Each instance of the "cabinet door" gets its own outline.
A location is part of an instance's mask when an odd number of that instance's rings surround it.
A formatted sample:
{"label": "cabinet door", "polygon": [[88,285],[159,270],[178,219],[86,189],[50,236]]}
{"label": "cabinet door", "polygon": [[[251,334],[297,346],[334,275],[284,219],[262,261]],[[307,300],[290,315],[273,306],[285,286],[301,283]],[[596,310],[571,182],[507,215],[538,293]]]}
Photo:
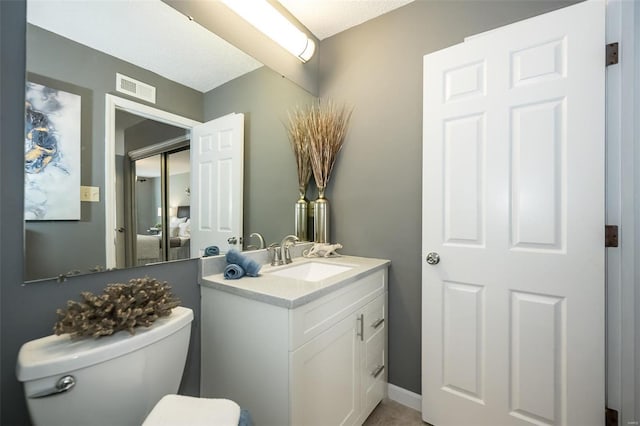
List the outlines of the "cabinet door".
{"label": "cabinet door", "polygon": [[359,316],[354,314],[349,316],[298,349],[291,353],[291,424],[308,426],[347,425],[355,424],[359,418],[361,407],[360,377],[361,371],[361,343],[359,335],[361,329]]}
{"label": "cabinet door", "polygon": [[364,361],[362,367],[362,391],[364,399],[363,404],[363,414],[366,418],[380,401],[385,397],[387,372],[386,371],[386,302],[386,296],[383,294],[364,307],[362,316],[363,320],[364,350]]}

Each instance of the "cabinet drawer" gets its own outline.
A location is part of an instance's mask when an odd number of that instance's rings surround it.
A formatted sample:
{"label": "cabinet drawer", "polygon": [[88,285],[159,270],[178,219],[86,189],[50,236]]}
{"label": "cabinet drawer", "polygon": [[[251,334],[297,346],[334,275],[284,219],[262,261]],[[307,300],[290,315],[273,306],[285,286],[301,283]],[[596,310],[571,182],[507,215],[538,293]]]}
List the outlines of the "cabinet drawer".
{"label": "cabinet drawer", "polygon": [[370,387],[375,380],[386,378],[386,352],[385,354],[386,340],[385,307],[385,296],[383,294],[367,305],[363,310],[365,354],[364,370],[363,373],[365,387]]}
{"label": "cabinet drawer", "polygon": [[364,333],[364,360],[362,370],[362,383],[364,399],[363,404],[364,417],[368,416],[375,407],[385,396],[387,372],[386,336],[387,332],[386,327],[386,293],[371,302],[363,309]]}
{"label": "cabinet drawer", "polygon": [[366,343],[365,358],[362,375],[362,384],[364,392],[364,407],[367,416],[384,397],[385,395],[387,373],[385,344],[386,342],[384,330],[380,330]]}
{"label": "cabinet drawer", "polygon": [[384,293],[386,289],[386,270],[379,270],[356,281],[339,290],[333,292],[319,299],[290,311],[290,350],[294,350],[329,328]]}
{"label": "cabinet drawer", "polygon": [[385,344],[384,333],[382,329],[379,333],[377,333],[366,342],[366,360],[365,364],[366,376],[368,380],[372,381],[380,377],[384,377],[385,361],[384,342]]}
{"label": "cabinet drawer", "polygon": [[375,334],[383,330],[386,325],[386,304],[384,295],[380,295],[366,306],[363,311],[363,317],[364,325],[363,323],[364,340],[367,341]]}

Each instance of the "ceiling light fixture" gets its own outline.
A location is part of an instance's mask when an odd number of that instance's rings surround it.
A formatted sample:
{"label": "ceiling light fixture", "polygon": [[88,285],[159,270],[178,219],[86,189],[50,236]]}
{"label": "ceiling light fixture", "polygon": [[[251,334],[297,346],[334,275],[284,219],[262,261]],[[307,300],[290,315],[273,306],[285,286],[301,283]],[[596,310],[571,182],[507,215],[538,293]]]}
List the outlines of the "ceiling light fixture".
{"label": "ceiling light fixture", "polygon": [[305,33],[301,31],[265,0],[223,0],[223,3],[244,19],[273,40],[279,44],[303,62],[307,62],[313,55],[315,51],[315,43]]}

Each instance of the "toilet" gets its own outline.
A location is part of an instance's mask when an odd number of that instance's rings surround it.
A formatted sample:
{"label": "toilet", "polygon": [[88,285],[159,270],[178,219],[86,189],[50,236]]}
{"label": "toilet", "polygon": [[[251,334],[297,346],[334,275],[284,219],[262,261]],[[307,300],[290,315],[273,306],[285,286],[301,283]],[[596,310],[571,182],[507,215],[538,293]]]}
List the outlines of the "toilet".
{"label": "toilet", "polygon": [[231,419],[241,412],[239,406],[233,402],[212,404],[211,400],[177,396],[162,398],[178,391],[186,360],[194,311],[183,307],[175,307],[169,316],[160,318],[149,328],[139,327],[133,336],[127,331],[121,331],[111,336],[95,339],[88,338],[71,341],[69,334],[58,336],[52,335],[25,343],[19,351],[17,366],[17,377],[24,385],[25,397],[33,425],[61,426],[78,425],[88,426],[99,425],[139,425],[169,424],[159,416],[145,420],[151,411],[162,413],[168,409],[178,418],[187,419],[196,411],[202,419],[209,414],[214,418],[222,413],[230,413]]}

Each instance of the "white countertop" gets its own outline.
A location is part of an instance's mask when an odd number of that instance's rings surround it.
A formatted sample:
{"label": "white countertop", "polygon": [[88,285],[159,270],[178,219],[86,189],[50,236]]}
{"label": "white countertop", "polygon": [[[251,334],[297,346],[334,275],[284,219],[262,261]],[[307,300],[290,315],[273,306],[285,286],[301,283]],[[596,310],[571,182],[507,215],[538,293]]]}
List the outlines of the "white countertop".
{"label": "white countertop", "polygon": [[[390,260],[349,256],[341,256],[326,258],[308,258],[300,257],[294,258],[292,264],[280,266],[263,265],[258,277],[245,277],[235,280],[227,280],[222,273],[203,276],[200,282],[201,286],[224,291],[263,302],[291,309],[308,303],[331,292],[339,289],[375,271],[385,268],[390,264]],[[349,266],[353,268],[319,281],[309,281],[273,275],[268,272],[308,262],[310,261]]]}

